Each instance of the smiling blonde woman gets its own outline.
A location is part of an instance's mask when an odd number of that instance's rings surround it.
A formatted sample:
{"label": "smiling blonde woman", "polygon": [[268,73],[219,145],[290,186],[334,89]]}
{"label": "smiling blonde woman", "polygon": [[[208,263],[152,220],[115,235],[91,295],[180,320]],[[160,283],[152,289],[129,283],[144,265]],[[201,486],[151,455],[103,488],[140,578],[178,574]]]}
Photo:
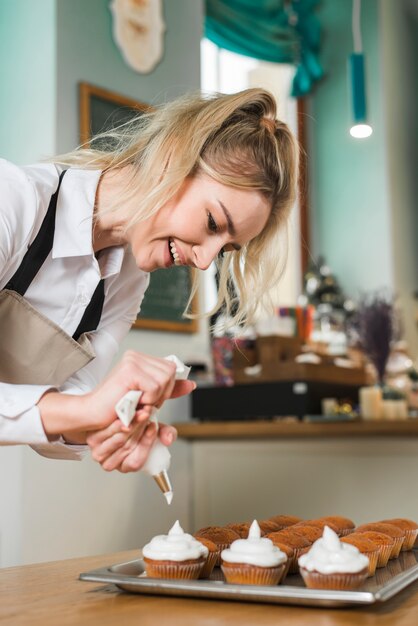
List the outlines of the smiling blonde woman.
{"label": "smiling blonde woman", "polygon": [[[230,284],[238,295],[238,306],[234,308],[233,323],[249,322],[280,276],[286,255],[286,224],[297,193],[298,146],[287,126],[276,119],[276,105],[273,96],[263,89],[251,89],[232,95],[189,95],[160,107],[100,137],[89,146],[58,157],[51,163],[21,169],[6,162],[0,163],[0,320],[9,340],[0,349],[0,391],[19,407],[12,410],[0,401],[0,440],[4,443],[30,443],[43,455],[78,459],[87,441],[94,458],[107,470],[135,471],[141,468],[157,435],[168,446],[177,435],[172,427],[162,426],[159,432],[148,421],[152,407],[180,394],[191,393],[194,383],[174,380],[174,367],[165,360],[129,351],[105,379],[108,365],[136,315],[152,271],[180,264],[204,270],[215,260],[220,270],[219,298],[214,311],[224,304],[231,310]],[[131,388],[144,391],[134,422],[127,430],[116,418],[113,405]],[[33,328],[31,336],[16,329],[16,319],[20,328]]]}

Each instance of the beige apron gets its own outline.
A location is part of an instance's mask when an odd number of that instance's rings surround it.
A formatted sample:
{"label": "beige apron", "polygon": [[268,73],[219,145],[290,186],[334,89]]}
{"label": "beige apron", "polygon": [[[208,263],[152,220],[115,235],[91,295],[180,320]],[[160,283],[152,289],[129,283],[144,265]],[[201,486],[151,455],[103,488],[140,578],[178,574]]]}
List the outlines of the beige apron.
{"label": "beige apron", "polygon": [[64,332],[60,327],[38,311],[23,297],[25,292],[52,248],[57,200],[60,185],[65,172],[62,172],[56,193],[52,196],[46,216],[39,232],[34,241],[30,246],[18,270],[0,293],[0,381],[15,384],[38,384],[60,386],[72,375],[91,361],[96,356],[86,334],[97,328],[100,319],[104,296],[103,280],[100,281],[93,296],[73,337]]}

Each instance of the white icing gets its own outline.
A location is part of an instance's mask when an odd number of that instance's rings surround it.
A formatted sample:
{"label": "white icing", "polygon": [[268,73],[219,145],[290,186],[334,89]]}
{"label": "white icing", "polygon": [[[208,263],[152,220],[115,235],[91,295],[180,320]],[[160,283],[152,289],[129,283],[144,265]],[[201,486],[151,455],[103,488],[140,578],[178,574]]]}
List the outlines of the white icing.
{"label": "white icing", "polygon": [[222,560],[229,563],[243,563],[263,567],[274,567],[287,561],[287,556],[278,548],[273,543],[269,538],[262,538],[259,526],[255,519],[250,527],[249,534],[247,539],[239,539],[233,542],[229,548],[222,551],[221,556]]}
{"label": "white icing", "polygon": [[156,439],[153,444],[146,460],[142,467],[142,471],[152,476],[155,476],[169,469],[171,461],[171,455],[167,447],[158,439]]}
{"label": "white icing", "polygon": [[316,540],[308,552],[299,557],[298,562],[300,566],[309,571],[316,571],[323,574],[342,573],[357,573],[369,566],[369,559],[364,555],[354,546],[346,543],[342,543],[335,532],[325,525],[322,537]]}
{"label": "white icing", "polygon": [[183,561],[191,559],[197,559],[208,556],[208,548],[188,533],[185,533],[177,520],[167,535],[158,535],[151,539],[149,543],[144,546],[143,551],[144,557],[156,560]]}

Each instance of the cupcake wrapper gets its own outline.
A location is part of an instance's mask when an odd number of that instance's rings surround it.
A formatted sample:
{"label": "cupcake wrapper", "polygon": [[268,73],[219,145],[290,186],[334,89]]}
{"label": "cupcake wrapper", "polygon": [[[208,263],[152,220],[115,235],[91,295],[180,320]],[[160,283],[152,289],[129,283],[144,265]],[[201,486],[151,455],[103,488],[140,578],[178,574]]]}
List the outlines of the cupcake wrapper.
{"label": "cupcake wrapper", "polygon": [[213,581],[220,581],[225,582],[225,577],[221,568],[222,567],[219,567],[215,566],[210,576],[210,580]]}
{"label": "cupcake wrapper", "polygon": [[310,548],[311,547],[306,547],[304,548],[296,548],[292,557],[290,561],[290,564],[288,572],[290,574],[295,574],[299,573],[299,569],[298,560],[301,555],[307,553]]}
{"label": "cupcake wrapper", "polygon": [[180,562],[165,563],[161,564],[157,562],[149,562],[145,561],[147,576],[151,578],[174,579],[198,579],[201,571],[204,565],[204,562],[199,562],[191,564],[184,564]]}
{"label": "cupcake wrapper", "polygon": [[303,568],[299,568],[306,586],[313,589],[351,590],[355,589],[362,585],[366,579],[368,574],[367,570],[365,569],[357,573],[343,573],[323,574],[319,572],[312,572],[308,571]]}
{"label": "cupcake wrapper", "polygon": [[218,551],[214,552],[209,552],[208,556],[205,562],[199,575],[199,579],[209,578],[211,575],[217,561],[219,555]]}
{"label": "cupcake wrapper", "polygon": [[226,543],[224,544],[217,544],[219,549],[219,552],[217,553],[217,557],[215,565],[216,566],[220,567],[221,565],[221,554],[222,550],[229,548],[230,544]]}
{"label": "cupcake wrapper", "polygon": [[281,579],[282,579],[285,568],[285,563],[284,563],[276,567],[266,568],[254,566],[245,567],[240,564],[228,564],[228,566],[221,565],[221,568],[227,582],[233,584],[266,585],[278,585]]}
{"label": "cupcake wrapper", "polygon": [[291,563],[291,559],[288,558],[288,559],[285,564],[284,570],[280,582],[279,580],[279,584],[283,584],[285,579],[289,572]]}
{"label": "cupcake wrapper", "polygon": [[398,557],[405,539],[404,535],[403,537],[398,537],[394,538],[395,543],[393,545],[391,554],[390,559],[394,559]]}
{"label": "cupcake wrapper", "polygon": [[377,568],[379,568],[386,567],[392,551],[392,545],[390,544],[385,545],[381,544],[379,547],[379,552],[377,562]]}
{"label": "cupcake wrapper", "polygon": [[370,577],[374,576],[376,570],[379,554],[379,550],[373,550],[375,551],[367,552],[361,552],[366,556],[367,556],[369,560],[368,571],[368,577]]}
{"label": "cupcake wrapper", "polygon": [[414,546],[415,541],[418,533],[418,529],[408,529],[410,530],[405,530],[405,539],[401,549],[401,551],[404,551],[411,550]]}

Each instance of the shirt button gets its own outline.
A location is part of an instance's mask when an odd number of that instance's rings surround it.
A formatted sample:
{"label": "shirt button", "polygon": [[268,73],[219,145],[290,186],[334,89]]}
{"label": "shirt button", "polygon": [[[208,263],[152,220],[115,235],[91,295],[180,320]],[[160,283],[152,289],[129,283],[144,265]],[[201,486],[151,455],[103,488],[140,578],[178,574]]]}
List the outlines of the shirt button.
{"label": "shirt button", "polygon": [[89,299],[87,295],[85,294],[80,294],[77,299],[78,299],[78,303],[83,306],[88,304],[89,303]]}

